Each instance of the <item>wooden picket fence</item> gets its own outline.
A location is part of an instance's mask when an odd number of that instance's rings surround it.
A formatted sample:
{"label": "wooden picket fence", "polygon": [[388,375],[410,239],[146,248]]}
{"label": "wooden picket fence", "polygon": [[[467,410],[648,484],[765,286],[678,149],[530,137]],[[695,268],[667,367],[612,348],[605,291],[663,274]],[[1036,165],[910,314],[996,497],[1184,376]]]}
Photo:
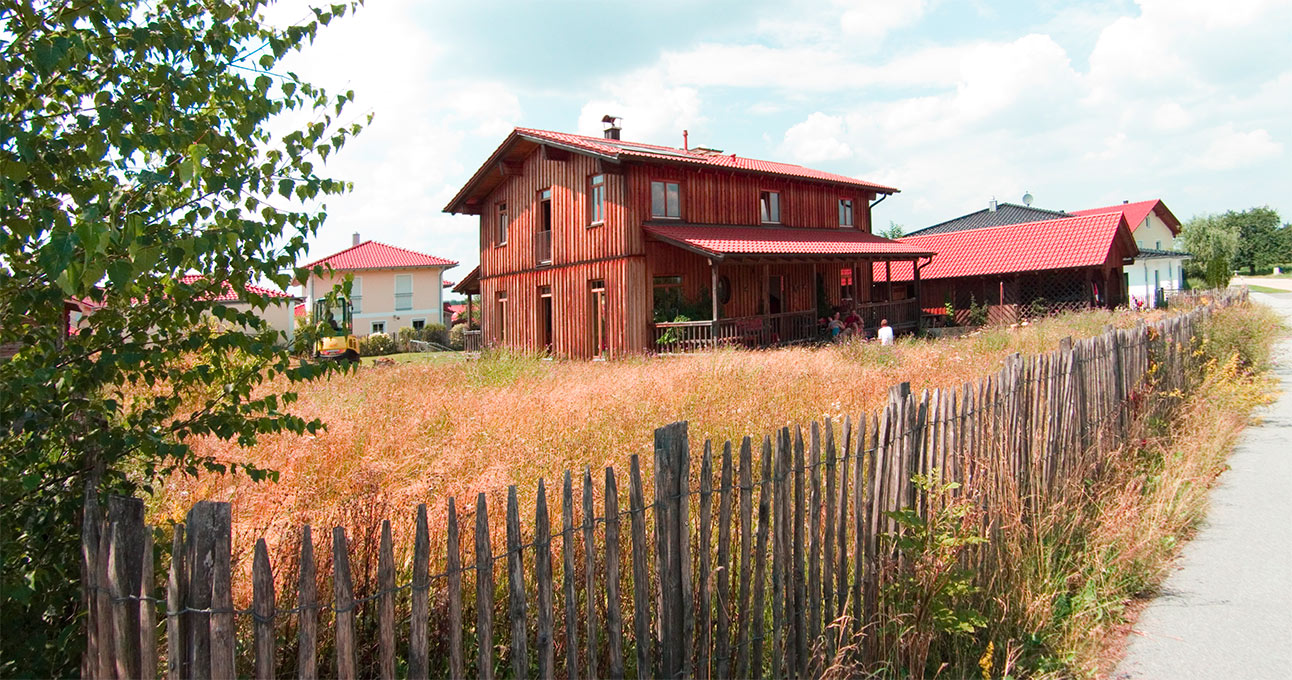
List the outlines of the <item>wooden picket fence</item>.
{"label": "wooden picket fence", "polygon": [[633,456],[623,497],[619,472],[607,467],[599,488],[590,469],[582,474],[581,509],[570,472],[560,487],[560,531],[553,531],[546,488],[541,481],[524,526],[516,487],[507,495],[505,536],[491,536],[486,495],[478,496],[469,537],[454,500],[449,498],[442,541],[433,547],[426,506],[417,507],[412,545],[396,555],[390,522],[382,522],[376,581],[367,593],[355,592],[349,542],[341,527],[331,530],[331,568],[320,574],[310,526],[303,526],[293,584],[276,579],[264,538],[253,547],[249,608],[236,609],[230,504],[200,501],[173,531],[164,581],[153,570],[160,564],[140,499],[110,498],[102,512],[94,498],[87,499],[84,552],[88,617],[83,676],[105,678],[318,677],[320,671],[338,677],[653,677],[743,678],[816,676],[843,656],[863,670],[883,661],[886,622],[894,615],[884,586],[904,568],[886,537],[900,528],[890,511],[911,507],[925,517],[945,500],[912,481],[935,470],[981,513],[985,541],[962,558],[984,580],[1002,565],[994,537],[1006,521],[1024,520],[1073,495],[1136,423],[1177,403],[1195,373],[1194,338],[1213,307],[1244,300],[1242,293],[1216,295],[1189,313],[1075,342],[1036,358],[1012,356],[1000,371],[976,384],[913,395],[906,384],[892,388],[887,406],[867,416],[782,429],[759,440],[703,444],[696,468],[685,422],[656,430],[653,479],[644,485],[640,460]]}

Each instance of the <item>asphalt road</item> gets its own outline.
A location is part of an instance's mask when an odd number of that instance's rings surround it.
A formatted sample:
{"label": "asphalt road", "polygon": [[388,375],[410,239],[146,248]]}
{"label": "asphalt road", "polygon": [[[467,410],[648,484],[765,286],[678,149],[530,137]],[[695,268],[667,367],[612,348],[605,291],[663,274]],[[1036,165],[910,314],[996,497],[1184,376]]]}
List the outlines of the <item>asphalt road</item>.
{"label": "asphalt road", "polygon": [[[1292,678],[1292,339],[1284,339],[1277,348],[1282,394],[1276,403],[1259,413],[1262,423],[1248,428],[1211,495],[1211,506],[1204,528],[1184,548],[1175,570],[1166,580],[1161,595],[1144,610],[1129,639],[1127,653],[1112,677],[1118,680],[1199,678],[1271,680]],[[1292,293],[1273,295],[1253,293],[1252,298],[1280,310],[1292,326]]]}

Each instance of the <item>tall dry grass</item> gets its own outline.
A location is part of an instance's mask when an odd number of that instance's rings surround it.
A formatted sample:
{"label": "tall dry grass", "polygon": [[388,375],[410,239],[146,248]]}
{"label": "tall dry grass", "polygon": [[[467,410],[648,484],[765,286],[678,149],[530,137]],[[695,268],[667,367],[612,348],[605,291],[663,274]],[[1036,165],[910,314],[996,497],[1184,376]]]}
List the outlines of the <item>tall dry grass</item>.
{"label": "tall dry grass", "polygon": [[[498,508],[508,485],[517,485],[522,497],[531,497],[540,477],[552,488],[564,471],[611,466],[626,472],[629,457],[640,453],[649,466],[655,427],[687,419],[693,442],[737,440],[746,435],[761,436],[784,424],[867,413],[881,404],[890,385],[909,380],[913,390],[963,384],[997,369],[1007,354],[1048,352],[1065,336],[1085,337],[1099,333],[1108,324],[1127,327],[1147,317],[1131,313],[1090,312],[1066,315],[1026,327],[989,329],[967,337],[942,341],[904,340],[889,348],[867,343],[760,351],[729,350],[672,358],[633,358],[608,362],[547,361],[528,356],[501,354],[475,361],[369,367],[306,388],[292,409],[301,416],[325,420],[329,428],[316,436],[262,436],[256,446],[245,449],[212,438],[192,442],[199,453],[230,462],[248,462],[279,472],[277,483],[255,483],[242,476],[207,474],[166,479],[150,508],[152,522],[180,521],[195,500],[219,500],[232,502],[236,544],[248,545],[263,534],[271,541],[301,523],[348,526],[357,506],[390,508],[398,536],[407,536],[413,506],[427,502],[433,518],[444,518],[446,498],[458,497],[460,510],[483,491]],[[491,518],[501,531],[501,514]]]}

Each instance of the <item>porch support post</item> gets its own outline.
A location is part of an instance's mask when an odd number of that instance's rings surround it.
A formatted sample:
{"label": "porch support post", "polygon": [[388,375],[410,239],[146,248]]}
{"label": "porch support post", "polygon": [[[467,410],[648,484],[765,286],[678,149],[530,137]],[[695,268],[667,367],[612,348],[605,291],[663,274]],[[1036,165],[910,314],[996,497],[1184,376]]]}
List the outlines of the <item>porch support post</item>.
{"label": "porch support post", "polygon": [[815,315],[819,305],[817,283],[818,268],[816,263],[813,263],[811,267],[811,274],[809,283],[811,292],[811,306]]}
{"label": "porch support post", "polygon": [[470,331],[474,315],[474,295],[468,293],[467,297],[468,307],[468,314],[466,322],[466,329],[464,330]]}
{"label": "porch support post", "polygon": [[718,281],[719,280],[717,260],[710,259],[711,275],[711,304],[712,308],[711,337],[711,343],[716,347],[718,342],[719,320]]}
{"label": "porch support post", "polygon": [[886,276],[887,302],[893,302],[893,290],[892,277],[891,260],[885,260]]}
{"label": "porch support post", "polygon": [[915,305],[916,327],[917,333],[922,332],[923,328],[923,314],[920,273],[918,257],[912,261]]}

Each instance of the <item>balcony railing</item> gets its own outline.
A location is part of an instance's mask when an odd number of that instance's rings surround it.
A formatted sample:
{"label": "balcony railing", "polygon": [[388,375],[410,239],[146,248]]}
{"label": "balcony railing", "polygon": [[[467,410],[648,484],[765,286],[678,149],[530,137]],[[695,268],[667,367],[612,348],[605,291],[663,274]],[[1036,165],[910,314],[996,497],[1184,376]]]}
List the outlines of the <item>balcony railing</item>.
{"label": "balcony railing", "polygon": [[550,231],[538,231],[535,236],[535,243],[536,261],[541,265],[551,264],[552,260],[552,232]]}
{"label": "balcony railing", "polygon": [[464,351],[471,352],[479,352],[482,348],[482,332],[479,330],[468,330],[463,333],[464,345]]}

